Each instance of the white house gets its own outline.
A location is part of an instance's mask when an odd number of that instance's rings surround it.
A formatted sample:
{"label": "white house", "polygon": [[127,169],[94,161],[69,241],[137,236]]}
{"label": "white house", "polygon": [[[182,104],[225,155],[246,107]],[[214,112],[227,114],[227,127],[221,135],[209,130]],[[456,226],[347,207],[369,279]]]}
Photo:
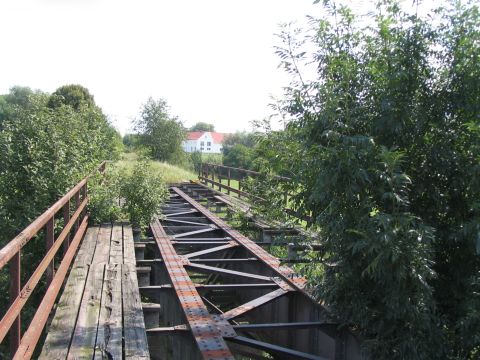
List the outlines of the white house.
{"label": "white house", "polygon": [[187,132],[187,139],[183,141],[182,145],[185,152],[192,153],[190,152],[199,151],[203,153],[221,153],[223,140],[226,134],[214,132],[199,132]]}

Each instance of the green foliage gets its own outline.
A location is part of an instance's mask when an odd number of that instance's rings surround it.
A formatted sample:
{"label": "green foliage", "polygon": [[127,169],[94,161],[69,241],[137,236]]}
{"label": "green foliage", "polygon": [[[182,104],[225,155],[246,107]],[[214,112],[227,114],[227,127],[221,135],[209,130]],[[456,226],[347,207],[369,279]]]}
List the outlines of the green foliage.
{"label": "green foliage", "polygon": [[185,130],[181,122],[176,117],[172,117],[169,113],[169,108],[165,99],[153,100],[151,97],[143,107],[139,119],[136,120],[135,129],[141,136],[140,143],[149,149],[153,158],[162,161],[167,161],[171,163],[181,163],[185,161],[183,149],[181,148],[182,142],[185,138]]}
{"label": "green foliage", "polygon": [[193,131],[209,132],[213,132],[215,131],[214,126],[215,125],[204,122],[198,122],[188,130]]}
{"label": "green foliage", "polygon": [[97,174],[91,177],[88,184],[89,190],[89,195],[88,210],[90,223],[98,224],[110,222],[114,222],[123,218],[122,208],[120,205],[120,181],[118,169],[112,165],[109,165],[103,174]]}
{"label": "green foliage", "polygon": [[[116,157],[118,135],[99,108],[95,106],[75,109],[71,106],[61,106],[53,108],[47,106],[50,95],[38,91],[34,92],[27,88],[14,87],[8,94],[0,96],[0,222],[2,231],[0,235],[0,248],[2,247],[64,194],[82,178],[97,168],[101,161]],[[22,270],[23,280],[32,273],[32,269],[45,254],[43,239],[41,235],[31,241],[22,252],[23,261]],[[29,317],[38,305],[40,298],[33,296],[29,301],[22,320],[27,324]],[[0,313],[4,314],[7,305],[8,297],[0,297]],[[1,281],[0,288],[1,293],[6,293],[7,283]]]}
{"label": "green foliage", "polygon": [[236,132],[238,133],[231,134],[226,137],[222,145],[223,161],[223,165],[248,169],[252,168],[253,156],[252,148],[256,145],[256,135],[252,133],[242,132]]}
{"label": "green foliage", "polygon": [[123,144],[124,145],[126,150],[131,151],[132,151],[139,148],[141,143],[141,135],[137,134],[125,134],[122,140]]}
{"label": "green foliage", "polygon": [[253,152],[251,148],[249,148],[242,144],[235,144],[229,149],[228,154],[224,156],[224,165],[234,167],[246,169],[251,169],[252,167],[253,156]]}
{"label": "green foliage", "polygon": [[124,209],[133,225],[142,228],[148,225],[155,215],[159,214],[161,205],[168,196],[168,192],[162,178],[153,172],[151,166],[148,162],[143,161],[136,164],[132,172],[123,171],[120,175],[120,186],[119,184],[120,196],[125,200]]}
{"label": "green foliage", "polygon": [[[0,203],[2,222],[2,241],[9,239],[19,230],[37,216],[80,179],[95,168],[101,161],[115,156],[114,135],[104,115],[96,108],[82,108],[77,111],[68,106],[52,109],[46,106],[49,96],[43,93],[32,93],[21,106],[15,101],[5,103],[5,112],[8,116],[2,123],[0,134]],[[15,97],[16,91],[5,98]]]}
{"label": "green foliage", "polygon": [[57,89],[50,97],[48,101],[47,106],[51,108],[56,108],[64,105],[72,106],[75,110],[79,110],[83,106],[88,107],[92,107],[96,106],[93,97],[88,90],[84,87],[80,85],[73,85],[65,85]]}
{"label": "green foliage", "polygon": [[89,188],[90,192],[89,211],[91,220],[95,223],[112,222],[122,219],[129,220],[134,226],[142,228],[148,226],[153,217],[159,214],[161,205],[168,195],[167,188],[162,176],[154,169],[151,162],[143,160],[133,163],[132,167],[128,167],[123,163],[111,166],[106,170],[104,175],[99,175],[91,179]]}
{"label": "green foliage", "polygon": [[202,162],[202,153],[199,151],[195,151],[191,153],[190,152],[189,157],[193,167],[194,172],[197,173],[200,171]]}
{"label": "green foliage", "polygon": [[[324,0],[324,7],[329,16],[319,20],[312,19],[311,39],[317,50],[313,55],[319,79],[312,82],[305,81],[300,70],[309,60],[304,49],[306,40],[299,37],[302,32],[284,27],[280,35],[285,47],[276,49],[283,66],[294,78],[280,110],[289,118],[285,132],[271,132],[262,139],[256,150],[256,163],[262,170],[292,177],[293,203],[296,209],[314,215],[325,251],[320,255],[327,265],[311,279],[319,297],[328,303],[341,321],[356,328],[365,336],[364,349],[373,359],[477,359],[480,348],[480,258],[477,251],[480,217],[480,135],[478,128],[480,121],[480,62],[480,17],[478,6],[452,1],[446,8],[436,11],[434,21],[405,13],[395,1],[381,1],[367,26],[361,26],[349,8]],[[275,193],[266,189],[265,193],[272,197]]]}

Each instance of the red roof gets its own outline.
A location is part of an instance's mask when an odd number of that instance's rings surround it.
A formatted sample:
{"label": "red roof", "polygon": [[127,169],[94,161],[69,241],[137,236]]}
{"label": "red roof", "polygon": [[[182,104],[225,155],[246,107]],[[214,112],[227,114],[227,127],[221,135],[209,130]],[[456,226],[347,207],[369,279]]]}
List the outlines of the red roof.
{"label": "red roof", "polygon": [[[225,135],[226,134],[215,132],[210,132],[212,138],[214,143],[219,144],[223,143],[223,142]],[[195,131],[197,132],[188,132],[187,135],[187,140],[197,140],[206,132]]]}
{"label": "red roof", "polygon": [[196,140],[200,138],[203,134],[203,132],[188,132],[187,135],[187,140]]}
{"label": "red roof", "polygon": [[220,144],[223,143],[223,142],[225,135],[226,134],[214,132],[211,132],[212,137],[214,141],[214,143]]}

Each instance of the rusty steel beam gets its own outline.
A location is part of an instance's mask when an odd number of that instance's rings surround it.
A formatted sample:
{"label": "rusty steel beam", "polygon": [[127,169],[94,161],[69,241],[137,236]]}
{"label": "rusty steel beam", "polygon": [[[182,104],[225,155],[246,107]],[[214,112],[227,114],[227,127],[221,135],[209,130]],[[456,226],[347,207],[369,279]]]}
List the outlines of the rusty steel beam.
{"label": "rusty steel beam", "polygon": [[207,309],[183,265],[182,259],[176,252],[172,244],[170,243],[171,237],[167,235],[158,220],[151,223],[151,229],[158,246],[167,271],[178,298],[186,319],[190,326],[192,335],[195,339],[198,349],[203,359],[207,360],[210,359],[234,360],[234,357],[223,338],[225,336],[234,336],[235,332],[232,327],[227,321],[217,322],[211,317]]}
{"label": "rusty steel beam", "polygon": [[183,255],[184,257],[189,259],[193,257],[206,255],[207,254],[215,253],[221,251],[233,248],[239,246],[236,242],[231,241],[225,245],[215,247],[186,254]]}
{"label": "rusty steel beam", "polygon": [[178,188],[173,186],[172,190],[202,214],[211,220],[217,227],[221,229],[233,239],[249,251],[252,255],[256,257],[276,272],[286,281],[302,292],[306,284],[306,279],[302,277],[298,277],[293,270],[288,267],[282,265],[280,261],[249,239],[232,228],[225,222],[206,209],[191,198]]}
{"label": "rusty steel beam", "polygon": [[245,324],[233,325],[234,330],[247,331],[275,330],[294,329],[301,329],[322,327],[326,326],[335,325],[337,324],[322,322],[293,322],[289,323],[272,323],[250,324]]}
{"label": "rusty steel beam", "polygon": [[290,359],[320,360],[329,360],[323,357],[295,350],[261,341],[256,340],[249,338],[241,336],[237,336],[228,340],[238,344],[245,345],[255,348],[288,357]]}
{"label": "rusty steel beam", "polygon": [[[355,338],[347,331],[338,331],[338,325],[332,320],[326,309],[314,301],[304,289],[306,281],[254,242],[241,234],[181,190],[173,186],[171,191],[177,205],[186,210],[167,218],[158,218],[151,223],[150,229],[157,244],[161,259],[144,260],[142,264],[154,264],[156,275],[152,285],[139,288],[142,293],[160,299],[173,297],[179,302],[168,300],[165,312],[175,314],[178,302],[186,320],[175,315],[164,320],[163,327],[149,332],[153,340],[155,334],[173,335],[180,333],[171,328],[171,324],[185,323],[194,340],[190,340],[190,344],[195,344],[200,351],[200,358],[206,359],[206,344],[220,343],[222,351],[228,351],[228,360],[234,355],[248,354],[250,358],[264,358],[267,354],[279,359],[342,360],[357,360],[361,359]],[[182,220],[182,216],[191,214],[185,206],[189,206],[194,209],[202,227],[215,229],[216,233],[206,233],[200,238],[175,239],[198,230],[191,225],[200,226],[194,217]],[[172,350],[179,340],[178,334],[174,341],[160,345]],[[181,220],[174,222],[179,226],[166,226],[170,220]],[[242,319],[241,325],[234,321],[238,318]],[[203,278],[197,274],[210,274]],[[189,341],[190,335],[182,341]],[[194,355],[190,359],[199,359]]]}
{"label": "rusty steel beam", "polygon": [[231,270],[199,264],[195,264],[188,261],[188,262],[184,261],[184,265],[195,270],[198,272],[214,273],[227,276],[239,277],[243,277],[256,280],[261,280],[269,282],[273,280],[271,277],[255,274],[237,271]]}
{"label": "rusty steel beam", "polygon": [[[10,262],[10,302],[12,307],[16,298],[17,299],[20,293],[21,287],[21,251],[17,251],[19,252],[14,256]],[[11,354],[15,353],[20,343],[21,335],[21,319],[20,314],[16,314],[18,315],[12,319],[10,330],[10,350]],[[0,344],[3,338],[0,337]]]}
{"label": "rusty steel beam", "polygon": [[234,319],[250,311],[270,302],[274,300],[283,295],[287,294],[288,290],[280,288],[255,299],[239,306],[224,313],[223,316],[225,319],[230,320]]}
{"label": "rusty steel beam", "polygon": [[173,235],[172,237],[176,239],[185,237],[187,236],[199,234],[213,231],[218,230],[215,226],[215,228],[210,226],[207,228],[187,232]]}

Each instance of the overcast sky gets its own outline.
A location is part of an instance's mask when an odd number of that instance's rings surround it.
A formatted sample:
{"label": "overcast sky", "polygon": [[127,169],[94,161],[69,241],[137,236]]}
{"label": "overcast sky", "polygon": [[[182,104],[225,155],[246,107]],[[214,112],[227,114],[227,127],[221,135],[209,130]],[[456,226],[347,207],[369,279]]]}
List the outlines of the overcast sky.
{"label": "overcast sky", "polygon": [[94,96],[97,103],[112,120],[115,126],[123,133],[129,130],[131,119],[137,115],[141,106],[149,97],[166,99],[170,105],[172,114],[178,115],[187,127],[199,121],[214,123],[218,131],[227,132],[250,129],[249,121],[264,118],[272,112],[268,106],[271,95],[280,96],[282,86],[289,84],[289,77],[278,67],[279,59],[273,52],[279,23],[292,21],[305,22],[305,15],[321,16],[321,9],[310,0],[143,0],[133,1],[111,0],[0,0],[0,27],[2,49],[0,59],[0,93],[6,93],[11,86],[20,85],[51,92],[62,85],[75,83],[87,87]]}

